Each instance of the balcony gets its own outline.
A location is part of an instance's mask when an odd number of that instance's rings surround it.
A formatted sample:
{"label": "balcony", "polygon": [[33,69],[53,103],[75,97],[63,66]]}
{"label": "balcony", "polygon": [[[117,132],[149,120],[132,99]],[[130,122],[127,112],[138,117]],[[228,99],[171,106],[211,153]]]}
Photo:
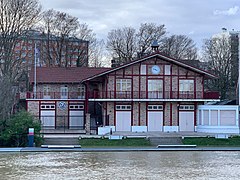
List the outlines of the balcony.
{"label": "balcony", "polygon": [[[188,91],[181,92],[177,91],[171,91],[173,92],[167,91],[164,92],[160,91],[132,91],[134,92],[128,91],[97,91],[89,91],[88,94],[88,98],[91,99],[219,99],[219,92],[207,92],[197,91],[196,93]],[[46,93],[42,92],[37,92],[35,98],[33,92],[28,92],[27,95],[27,99],[81,99],[85,99],[85,93],[73,92],[50,92]]]}
{"label": "balcony", "polygon": [[207,92],[197,91],[196,93],[188,91],[181,91],[183,92],[177,91],[171,91],[173,92],[167,91],[141,91],[132,91],[134,92],[128,91],[101,91],[103,92],[95,91],[90,91],[92,92],[88,92],[88,95],[89,99],[219,99],[219,92]]}
{"label": "balcony", "polygon": [[35,96],[33,92],[27,92],[27,96],[26,94],[27,99],[85,99],[85,95],[84,91],[83,93],[75,92],[47,92],[49,93],[43,92],[37,92]]}

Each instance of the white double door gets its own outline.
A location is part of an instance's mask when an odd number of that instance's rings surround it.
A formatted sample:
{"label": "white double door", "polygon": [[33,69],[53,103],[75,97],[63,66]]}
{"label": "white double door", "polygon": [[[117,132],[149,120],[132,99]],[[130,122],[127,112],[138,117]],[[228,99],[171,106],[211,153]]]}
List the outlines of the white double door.
{"label": "white double door", "polygon": [[191,132],[189,131],[193,132],[194,130],[194,111],[189,112],[189,111],[184,112],[184,111],[181,112],[180,110],[179,115],[179,130],[182,131],[186,131]]}
{"label": "white double door", "polygon": [[82,110],[79,111],[77,110],[72,111],[74,110],[70,111],[69,112],[69,128],[72,129],[79,129],[83,128],[84,124],[84,111]]}
{"label": "white double door", "polygon": [[55,110],[42,110],[41,113],[41,123],[45,130],[46,129],[55,129]]}
{"label": "white double door", "polygon": [[148,131],[162,131],[163,129],[163,112],[161,111],[148,111]]}
{"label": "white double door", "polygon": [[116,111],[116,131],[131,131],[131,111]]}

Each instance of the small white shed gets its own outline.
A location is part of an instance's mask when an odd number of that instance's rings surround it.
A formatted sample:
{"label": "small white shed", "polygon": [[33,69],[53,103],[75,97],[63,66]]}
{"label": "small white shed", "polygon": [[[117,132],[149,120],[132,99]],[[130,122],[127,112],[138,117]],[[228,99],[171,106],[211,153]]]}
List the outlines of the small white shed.
{"label": "small white shed", "polygon": [[197,132],[218,133],[222,133],[239,134],[239,107],[236,105],[200,105],[198,106],[197,115]]}

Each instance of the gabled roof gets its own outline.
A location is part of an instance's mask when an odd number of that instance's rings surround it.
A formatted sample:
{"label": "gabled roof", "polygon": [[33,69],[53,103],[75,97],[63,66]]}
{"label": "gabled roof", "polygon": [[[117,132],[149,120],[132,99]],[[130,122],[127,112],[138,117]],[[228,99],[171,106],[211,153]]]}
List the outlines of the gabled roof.
{"label": "gabled roof", "polygon": [[92,76],[87,78],[82,81],[83,82],[94,79],[95,78],[111,73],[116,71],[130,66],[135,64],[143,62],[152,58],[161,58],[161,59],[171,63],[175,64],[184,68],[189,69],[200,74],[202,74],[209,78],[218,78],[215,75],[201,69],[185,63],[181,61],[168,57],[163,55],[158,52],[157,53],[149,55],[149,56],[141,58],[131,62],[125,64],[120,66],[98,74]]}
{"label": "gabled roof", "polygon": [[[38,67],[36,72],[37,76],[37,83],[80,83],[82,80],[97,74],[102,73],[110,69],[111,68],[104,68],[84,67],[70,67],[66,68],[60,67]],[[32,70],[30,72],[30,83],[33,83],[34,81],[34,68],[32,68]]]}

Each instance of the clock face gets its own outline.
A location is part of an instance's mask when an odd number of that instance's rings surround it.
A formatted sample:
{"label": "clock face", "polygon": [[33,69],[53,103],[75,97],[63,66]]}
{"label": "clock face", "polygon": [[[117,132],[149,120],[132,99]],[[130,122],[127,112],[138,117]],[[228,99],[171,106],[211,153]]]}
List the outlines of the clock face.
{"label": "clock face", "polygon": [[160,72],[160,67],[156,65],[155,65],[153,66],[152,67],[152,74],[159,74]]}

